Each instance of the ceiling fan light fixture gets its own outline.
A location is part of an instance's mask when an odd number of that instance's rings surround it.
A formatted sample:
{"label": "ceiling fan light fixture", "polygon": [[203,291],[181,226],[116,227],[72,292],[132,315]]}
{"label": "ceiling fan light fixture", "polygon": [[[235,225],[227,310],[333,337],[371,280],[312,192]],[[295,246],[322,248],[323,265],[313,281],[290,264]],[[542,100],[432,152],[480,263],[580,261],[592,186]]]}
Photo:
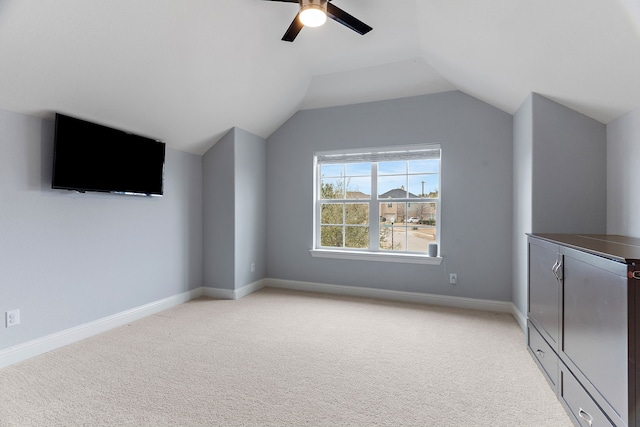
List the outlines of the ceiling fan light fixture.
{"label": "ceiling fan light fixture", "polygon": [[326,22],[327,16],[326,12],[327,6],[327,0],[303,0],[301,3],[301,7],[299,15],[299,19],[304,26],[311,27],[317,27],[322,25]]}

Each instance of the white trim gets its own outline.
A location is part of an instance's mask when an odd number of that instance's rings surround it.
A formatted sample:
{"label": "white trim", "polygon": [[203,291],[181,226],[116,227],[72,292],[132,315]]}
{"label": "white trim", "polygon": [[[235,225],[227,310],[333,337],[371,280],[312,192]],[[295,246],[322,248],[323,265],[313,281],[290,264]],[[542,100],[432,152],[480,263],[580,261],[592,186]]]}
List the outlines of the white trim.
{"label": "white trim", "polygon": [[513,302],[478,299],[432,294],[381,289],[336,285],[297,281],[276,279],[265,279],[265,283],[267,287],[288,289],[304,291],[371,298],[396,301],[455,307],[478,310],[509,313],[513,314]]}
{"label": "white trim", "polygon": [[112,315],[30,341],[0,351],[0,369],[61,347],[98,334],[184,303],[204,295],[203,288],[198,288],[193,290],[169,297]]}
{"label": "white trim", "polygon": [[317,249],[313,249],[309,251],[313,257],[324,258],[329,258],[350,260],[373,261],[420,264],[435,265],[440,265],[442,261],[443,257],[430,257],[422,255],[415,255],[403,253],[369,252],[339,250]]}
{"label": "white trim", "polygon": [[234,290],[219,288],[203,287],[203,296],[211,298],[231,300],[235,299],[235,292]]}
{"label": "white trim", "polygon": [[203,296],[219,299],[236,300],[248,295],[261,289],[265,287],[264,280],[259,280],[235,290],[225,289],[221,288],[203,287]]}
{"label": "white trim", "polygon": [[[441,211],[442,189],[442,147],[440,143],[423,144],[412,144],[412,145],[317,151],[313,153],[313,223],[312,256],[316,256],[313,251],[323,251],[318,253],[317,257],[358,260],[395,262],[439,265],[441,261],[430,259],[425,260],[414,253],[401,252],[408,255],[404,260],[392,258],[385,259],[386,253],[382,256],[377,255],[380,248],[378,237],[380,233],[379,226],[377,219],[380,215],[380,204],[389,202],[389,199],[381,199],[377,188],[378,178],[378,162],[385,161],[385,153],[392,157],[399,156],[397,160],[410,160],[405,156],[398,153],[437,151],[439,155],[438,185],[438,197],[434,199],[425,197],[411,198],[396,198],[392,199],[393,203],[435,203],[436,215],[436,243],[441,247]],[[319,241],[322,229],[321,218],[321,212],[322,204],[341,204],[360,203],[368,205],[369,217],[369,246],[374,252],[364,252],[358,251],[360,255],[352,255],[347,251],[341,252],[343,248],[323,247]],[[328,200],[321,199],[318,190],[322,183],[321,172],[322,158],[335,156],[338,164],[345,163],[362,162],[371,163],[371,188],[369,199],[356,199],[340,198]],[[344,244],[346,221],[343,217],[343,222],[334,224],[337,227],[342,227],[343,239]],[[417,173],[406,170],[404,174],[407,178]],[[347,253],[346,256],[331,255],[329,251],[339,254]],[[410,158],[426,158],[417,154],[416,157],[409,155]],[[335,162],[331,160],[325,161],[330,164]],[[354,157],[347,160],[348,155]],[[428,253],[425,249],[424,256]],[[344,176],[347,176],[344,169]]]}
{"label": "white trim", "polygon": [[512,303],[512,314],[525,334],[526,334],[527,323],[526,316],[517,308],[515,304]]}
{"label": "white trim", "polygon": [[420,152],[434,150],[441,150],[441,143],[417,143],[413,144],[384,146],[364,148],[341,149],[331,150],[314,151],[314,157],[346,155],[362,154],[367,155],[371,155],[390,152],[394,153],[405,152]]}
{"label": "white trim", "polygon": [[0,369],[81,340],[146,317],[203,296],[222,299],[236,300],[266,287],[290,289],[311,292],[315,292],[372,298],[405,302],[438,305],[488,311],[511,313],[522,329],[526,332],[526,317],[510,302],[475,299],[440,295],[326,284],[275,279],[262,279],[236,290],[202,287],[118,313],[101,319],[71,328],[2,350],[0,350]]}
{"label": "white trim", "polygon": [[17,345],[0,351],[0,368],[14,364],[67,345],[143,318],[203,296],[221,299],[236,300],[259,290],[265,286],[265,280],[260,280],[235,290],[216,288],[202,287],[137,307],[109,316]]}
{"label": "white trim", "polygon": [[264,279],[262,279],[257,281],[240,288],[234,291],[234,299],[240,299],[265,287],[265,283]]}
{"label": "white trim", "polygon": [[320,180],[320,169],[318,168],[317,159],[316,155],[314,153],[313,160],[313,169],[312,167],[313,175],[313,188],[312,192],[313,196],[313,207],[312,222],[313,226],[312,247],[314,248],[318,246],[317,237],[320,233],[320,205],[321,204],[317,203],[318,197],[318,187]]}

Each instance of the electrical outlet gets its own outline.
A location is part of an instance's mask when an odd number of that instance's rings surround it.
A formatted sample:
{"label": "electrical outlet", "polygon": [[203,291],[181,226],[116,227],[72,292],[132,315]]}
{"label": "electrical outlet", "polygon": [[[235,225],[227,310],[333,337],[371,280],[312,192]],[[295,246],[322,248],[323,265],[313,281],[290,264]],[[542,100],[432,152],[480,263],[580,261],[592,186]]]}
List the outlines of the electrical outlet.
{"label": "electrical outlet", "polygon": [[255,272],[255,263],[251,263],[250,268],[250,269],[252,273]]}
{"label": "electrical outlet", "polygon": [[453,273],[450,274],[450,280],[449,278],[450,284],[457,284],[457,274]]}
{"label": "electrical outlet", "polygon": [[6,328],[20,324],[20,311],[21,310],[17,309],[15,310],[7,311],[6,314]]}

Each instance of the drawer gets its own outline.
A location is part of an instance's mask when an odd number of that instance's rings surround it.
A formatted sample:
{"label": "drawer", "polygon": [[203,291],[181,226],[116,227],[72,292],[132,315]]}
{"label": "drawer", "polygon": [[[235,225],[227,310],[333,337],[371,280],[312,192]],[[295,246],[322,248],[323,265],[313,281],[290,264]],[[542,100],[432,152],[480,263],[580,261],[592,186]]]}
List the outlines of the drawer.
{"label": "drawer", "polygon": [[584,389],[570,371],[562,365],[560,372],[559,397],[561,401],[568,409],[570,413],[579,426],[589,427],[614,426],[614,425]]}
{"label": "drawer", "polygon": [[558,365],[558,357],[533,325],[529,322],[528,327],[528,347],[539,366],[546,376],[553,389],[556,390],[559,370]]}

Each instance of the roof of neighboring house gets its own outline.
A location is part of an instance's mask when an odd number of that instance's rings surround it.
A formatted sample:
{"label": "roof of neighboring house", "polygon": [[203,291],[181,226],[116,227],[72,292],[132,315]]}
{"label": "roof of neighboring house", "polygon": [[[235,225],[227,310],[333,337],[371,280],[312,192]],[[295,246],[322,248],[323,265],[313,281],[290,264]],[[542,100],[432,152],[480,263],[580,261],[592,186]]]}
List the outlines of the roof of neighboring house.
{"label": "roof of neighboring house", "polygon": [[406,191],[405,189],[400,188],[396,189],[393,189],[386,192],[378,196],[382,199],[387,198],[407,198],[407,192],[408,194],[408,198],[418,198],[418,196]]}

